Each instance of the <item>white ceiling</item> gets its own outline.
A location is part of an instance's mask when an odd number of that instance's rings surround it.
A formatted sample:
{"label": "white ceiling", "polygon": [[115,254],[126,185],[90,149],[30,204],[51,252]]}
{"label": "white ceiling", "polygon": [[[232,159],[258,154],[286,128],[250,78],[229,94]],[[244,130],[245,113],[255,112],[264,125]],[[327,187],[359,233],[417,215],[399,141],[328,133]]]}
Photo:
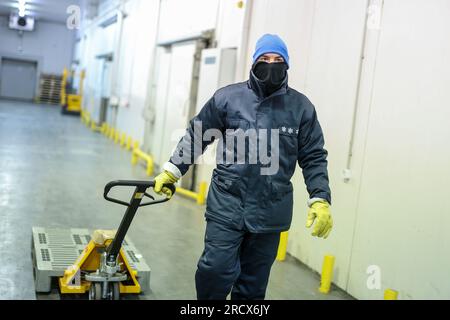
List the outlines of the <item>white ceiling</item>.
{"label": "white ceiling", "polygon": [[[26,0],[26,13],[27,15],[35,17],[35,19],[56,22],[65,23],[68,16],[66,12],[67,8],[71,5],[80,5],[83,7],[86,1],[84,0]],[[8,15],[12,12],[18,12],[18,0],[0,0],[0,15]]]}

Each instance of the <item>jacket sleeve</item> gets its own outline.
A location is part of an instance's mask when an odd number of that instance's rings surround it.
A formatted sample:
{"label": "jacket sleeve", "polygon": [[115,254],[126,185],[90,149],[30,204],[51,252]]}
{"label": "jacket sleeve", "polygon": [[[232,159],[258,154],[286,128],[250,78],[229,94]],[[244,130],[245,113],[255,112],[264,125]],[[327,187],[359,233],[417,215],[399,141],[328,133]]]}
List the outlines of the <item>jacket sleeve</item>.
{"label": "jacket sleeve", "polygon": [[169,161],[170,165],[175,165],[178,169],[180,174],[184,175],[195,161],[205,150],[207,146],[214,142],[214,135],[209,141],[204,139],[203,139],[205,131],[211,129],[215,129],[223,133],[225,125],[224,126],[225,117],[223,109],[217,107],[214,95],[204,106],[197,116],[194,117],[190,122],[185,134],[178,144],[172,156]]}
{"label": "jacket sleeve", "polygon": [[316,198],[321,198],[327,200],[331,205],[331,192],[329,186],[329,182],[327,166],[327,157],[328,153],[324,148],[324,139],[322,130],[318,120],[316,111],[313,105],[308,101],[308,106],[302,118],[300,126],[299,137],[298,162],[302,170],[306,186],[311,199]]}

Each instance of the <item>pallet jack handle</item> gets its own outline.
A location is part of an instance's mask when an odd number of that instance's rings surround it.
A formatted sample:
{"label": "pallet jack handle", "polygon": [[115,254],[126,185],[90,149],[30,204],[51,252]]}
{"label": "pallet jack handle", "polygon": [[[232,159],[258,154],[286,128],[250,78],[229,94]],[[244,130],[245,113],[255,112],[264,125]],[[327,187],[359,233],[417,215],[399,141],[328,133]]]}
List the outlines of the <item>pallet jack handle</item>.
{"label": "pallet jack handle", "polygon": [[[108,201],[112,202],[126,206],[131,206],[133,201],[136,197],[145,196],[155,201],[153,201],[141,204],[139,200],[139,207],[151,205],[168,201],[171,198],[167,198],[160,200],[154,200],[154,197],[147,193],[146,189],[154,187],[154,181],[143,181],[123,180],[114,181],[110,182],[105,186],[104,193],[104,198]],[[113,188],[118,186],[127,186],[136,187],[135,191],[132,198],[130,202],[126,202],[118,199],[112,198],[108,196],[109,191]],[[176,190],[175,186],[172,184],[163,185],[169,188],[172,192],[173,195]],[[142,200],[143,197],[139,198]]]}
{"label": "pallet jack handle", "polygon": [[[107,255],[106,262],[111,265],[115,264],[123,241],[131,223],[139,207],[162,203],[171,199],[166,197],[167,198],[161,200],[157,200],[151,195],[146,192],[147,189],[154,187],[155,181],[141,181],[119,180],[110,182],[105,186],[104,193],[104,198],[108,201],[126,206],[127,208],[120,225],[113,240],[107,249]],[[118,186],[131,187],[136,187],[129,203],[118,199],[112,198],[108,195],[111,189]],[[165,187],[169,188],[172,192],[173,195],[176,190],[175,186],[172,184],[165,185]],[[153,200],[142,204],[140,203],[145,196]]]}

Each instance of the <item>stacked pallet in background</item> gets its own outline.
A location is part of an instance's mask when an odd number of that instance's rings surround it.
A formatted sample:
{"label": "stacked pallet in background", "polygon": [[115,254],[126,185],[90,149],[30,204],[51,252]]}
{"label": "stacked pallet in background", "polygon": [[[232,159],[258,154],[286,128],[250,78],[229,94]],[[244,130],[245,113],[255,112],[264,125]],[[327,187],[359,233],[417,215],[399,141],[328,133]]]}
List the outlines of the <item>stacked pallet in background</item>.
{"label": "stacked pallet in background", "polygon": [[62,81],[62,75],[46,74],[41,74],[39,85],[39,92],[35,102],[39,103],[52,104],[58,105],[60,102],[60,97]]}

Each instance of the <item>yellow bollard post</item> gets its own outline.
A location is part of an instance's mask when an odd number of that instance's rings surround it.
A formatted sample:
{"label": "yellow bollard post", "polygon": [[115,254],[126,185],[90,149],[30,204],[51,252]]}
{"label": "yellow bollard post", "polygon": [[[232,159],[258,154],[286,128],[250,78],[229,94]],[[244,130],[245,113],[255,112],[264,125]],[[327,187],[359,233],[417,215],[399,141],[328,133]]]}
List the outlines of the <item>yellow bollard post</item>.
{"label": "yellow bollard post", "polygon": [[107,124],[104,122],[103,121],[100,132],[103,134],[105,134]]}
{"label": "yellow bollard post", "polygon": [[85,110],[84,117],[85,117],[84,122],[87,127],[89,127],[89,125],[91,121],[90,114],[86,111]]}
{"label": "yellow bollard post", "polygon": [[114,127],[111,127],[110,130],[109,137],[112,141],[114,139],[115,135],[115,131]]}
{"label": "yellow bollard post", "polygon": [[137,164],[138,160],[138,156],[136,152],[134,151],[138,149],[134,149],[132,152],[131,164],[133,165],[133,166]]}
{"label": "yellow bollard post", "polygon": [[81,96],[83,96],[83,84],[85,77],[85,70],[82,70],[80,74],[79,89],[79,93],[77,93]]}
{"label": "yellow bollard post", "polygon": [[199,186],[199,190],[197,200],[197,204],[201,205],[205,204],[207,188],[207,183],[204,181],[202,181]]}
{"label": "yellow bollard post", "polygon": [[319,289],[319,292],[326,294],[328,294],[330,290],[333,274],[333,270],[335,259],[335,257],[331,255],[326,255],[324,258],[322,269],[321,281]]}
{"label": "yellow bollard post", "polygon": [[398,298],[398,292],[394,290],[390,289],[386,289],[384,293],[384,300],[397,300]]}
{"label": "yellow bollard post", "polygon": [[133,144],[133,149],[139,149],[139,144],[140,146],[139,141],[135,140]]}
{"label": "yellow bollard post", "polygon": [[125,146],[126,138],[126,134],[124,133],[122,133],[120,141],[120,146],[123,147]]}
{"label": "yellow bollard post", "polygon": [[126,149],[127,151],[131,150],[132,144],[132,137],[128,137],[126,145]]}
{"label": "yellow bollard post", "polygon": [[117,144],[119,143],[120,136],[120,132],[121,131],[117,130],[116,129],[114,139],[114,143]]}
{"label": "yellow bollard post", "polygon": [[287,248],[288,238],[288,233],[287,231],[285,232],[281,232],[280,234],[280,238],[277,255],[276,260],[279,261],[284,261],[286,257]]}
{"label": "yellow bollard post", "polygon": [[153,174],[153,159],[150,157],[147,161],[147,165],[146,172],[147,176],[152,176]]}

